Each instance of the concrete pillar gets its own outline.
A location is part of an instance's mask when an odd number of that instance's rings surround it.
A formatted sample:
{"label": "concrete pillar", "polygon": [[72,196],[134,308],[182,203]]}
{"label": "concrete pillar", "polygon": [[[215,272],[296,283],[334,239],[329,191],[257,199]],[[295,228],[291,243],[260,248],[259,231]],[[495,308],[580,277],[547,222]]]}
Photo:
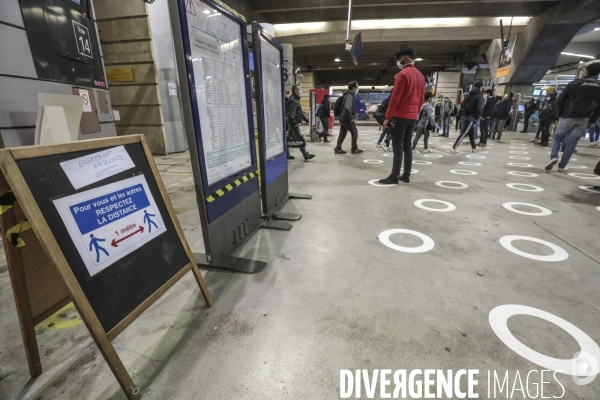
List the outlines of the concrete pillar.
{"label": "concrete pillar", "polygon": [[108,77],[111,69],[132,68],[136,79],[132,82],[109,82],[109,89],[113,108],[120,112],[120,120],[116,122],[117,135],[140,134],[145,134],[146,138],[151,150],[155,154],[167,154],[164,122],[158,84],[158,78],[155,63],[147,5],[141,1],[102,0],[96,3],[96,11],[99,33]]}

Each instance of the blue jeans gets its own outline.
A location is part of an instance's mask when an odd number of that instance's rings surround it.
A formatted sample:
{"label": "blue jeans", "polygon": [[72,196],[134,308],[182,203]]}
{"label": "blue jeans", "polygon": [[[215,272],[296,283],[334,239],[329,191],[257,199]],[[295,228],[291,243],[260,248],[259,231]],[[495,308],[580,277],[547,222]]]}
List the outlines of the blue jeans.
{"label": "blue jeans", "polygon": [[554,134],[550,158],[553,159],[558,158],[560,147],[564,142],[566,145],[565,150],[558,166],[558,168],[565,168],[569,161],[578,142],[584,134],[588,122],[588,118],[560,118]]}
{"label": "blue jeans", "polygon": [[377,144],[381,144],[384,140],[388,132],[387,128],[383,128],[382,131],[382,132],[378,141]]}
{"label": "blue jeans", "polygon": [[444,115],[442,118],[442,132],[444,135],[445,136],[450,136],[450,115]]}
{"label": "blue jeans", "polygon": [[598,119],[595,124],[591,125],[593,126],[589,128],[589,138],[590,142],[598,142],[600,138],[600,119]]}
{"label": "blue jeans", "polygon": [[400,170],[404,157],[404,176],[409,177],[412,167],[412,149],[411,142],[416,120],[410,120],[398,118],[393,119],[394,126],[391,131],[393,151],[394,155],[393,160],[393,167],[390,177],[395,180],[398,180],[400,176]]}

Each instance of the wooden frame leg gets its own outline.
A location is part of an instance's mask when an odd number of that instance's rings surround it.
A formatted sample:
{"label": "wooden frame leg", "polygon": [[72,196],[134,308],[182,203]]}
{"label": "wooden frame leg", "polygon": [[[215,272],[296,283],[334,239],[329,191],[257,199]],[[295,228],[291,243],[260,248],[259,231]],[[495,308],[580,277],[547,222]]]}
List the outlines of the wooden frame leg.
{"label": "wooden frame leg", "polygon": [[198,267],[195,261],[191,260],[192,266],[191,268],[195,278],[199,286],[206,303],[207,307],[212,307],[213,303],[212,297],[211,296],[208,290],[205,282],[199,271]]}

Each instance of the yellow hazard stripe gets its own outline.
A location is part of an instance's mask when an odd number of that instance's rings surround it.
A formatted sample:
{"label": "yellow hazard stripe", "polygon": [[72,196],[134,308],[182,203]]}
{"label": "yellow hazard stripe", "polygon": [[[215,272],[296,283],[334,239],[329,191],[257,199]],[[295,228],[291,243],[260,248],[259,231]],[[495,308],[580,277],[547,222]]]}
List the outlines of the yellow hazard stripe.
{"label": "yellow hazard stripe", "polygon": [[223,196],[227,193],[231,191],[252,179],[258,176],[258,171],[254,171],[256,172],[251,172],[244,176],[240,178],[235,180],[234,182],[230,183],[219,189],[210,195],[206,197],[206,202],[211,203],[218,199],[218,198]]}
{"label": "yellow hazard stripe", "polygon": [[29,221],[25,220],[20,223],[8,229],[6,235],[9,242],[13,242],[13,234],[17,234],[16,243],[16,247],[24,247],[25,243],[22,238],[18,237],[19,234],[31,228]]}

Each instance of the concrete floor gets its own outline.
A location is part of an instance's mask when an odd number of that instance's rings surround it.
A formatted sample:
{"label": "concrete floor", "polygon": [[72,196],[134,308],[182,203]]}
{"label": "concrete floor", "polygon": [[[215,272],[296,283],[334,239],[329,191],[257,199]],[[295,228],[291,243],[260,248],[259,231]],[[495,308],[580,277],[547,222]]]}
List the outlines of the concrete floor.
{"label": "concrete floor", "polygon": [[[518,370],[524,382],[527,371],[545,369],[514,352],[497,337],[488,321],[491,309],[508,303],[533,307],[567,320],[600,344],[600,243],[598,233],[600,194],[583,191],[579,185],[600,184],[600,180],[583,179],[556,172],[544,173],[549,149],[526,143],[532,136],[508,132],[477,158],[468,158],[469,145],[461,145],[462,153],[454,156],[448,152],[454,139],[433,139],[434,158],[415,154],[415,160],[432,162],[415,166],[410,185],[374,187],[367,181],[387,177],[393,160],[374,145],[379,133],[374,128],[360,127],[360,142],[365,151],[362,155],[333,155],[334,144],[309,143],[308,150],[316,154],[314,161],[303,163],[296,149],[291,152],[298,157],[290,163],[290,190],[314,195],[313,201],[293,200],[284,209],[304,215],[289,232],[260,230],[237,254],[268,262],[266,270],[253,276],[213,271],[203,272],[216,305],[207,310],[191,273],[180,281],[113,342],[118,353],[146,399],[334,399],[340,397],[340,369],[479,369],[479,398],[487,398],[487,371],[509,372],[511,386]],[[6,265],[0,267],[0,399],[125,399],[112,374],[72,307],[37,327],[44,374],[30,381]],[[180,154],[156,160],[193,251],[203,251],[188,155]],[[509,319],[508,328],[519,341],[539,353],[559,359],[571,359],[580,348],[576,340],[562,328],[536,316],[516,315]],[[568,259],[556,262],[536,261],[507,251],[498,241],[506,235],[523,235],[548,241],[567,251]],[[424,253],[399,252],[383,245],[378,236],[388,229],[410,229],[431,237],[435,247]],[[575,385],[570,376],[558,374],[567,399],[598,399],[600,378],[584,386]],[[583,141],[572,163],[584,167],[567,171],[591,174],[600,152]],[[505,202],[526,202],[552,210],[551,216],[526,216],[503,208]],[[415,207],[415,200],[435,199],[453,203],[455,212],[436,212]],[[512,242],[518,250],[537,255],[553,254],[547,246],[523,240]],[[408,234],[394,234],[389,238],[398,246],[417,247],[424,241]],[[547,374],[544,396],[561,396],[562,388]],[[523,183],[543,187],[542,193],[508,189],[506,183]],[[468,188],[460,190],[436,186],[437,180],[467,183]],[[535,172],[536,177],[510,176],[509,171]],[[471,176],[452,174],[453,168],[478,172]],[[533,164],[533,168],[509,166],[508,162]],[[533,207],[515,206],[519,211],[538,212]],[[425,203],[428,208],[445,208],[441,204]],[[482,165],[462,165],[458,162],[476,162]],[[512,159],[508,156],[527,157],[531,160]],[[526,156],[508,151],[526,151]],[[518,390],[513,398],[524,398]],[[383,163],[364,163],[376,159]]]}

